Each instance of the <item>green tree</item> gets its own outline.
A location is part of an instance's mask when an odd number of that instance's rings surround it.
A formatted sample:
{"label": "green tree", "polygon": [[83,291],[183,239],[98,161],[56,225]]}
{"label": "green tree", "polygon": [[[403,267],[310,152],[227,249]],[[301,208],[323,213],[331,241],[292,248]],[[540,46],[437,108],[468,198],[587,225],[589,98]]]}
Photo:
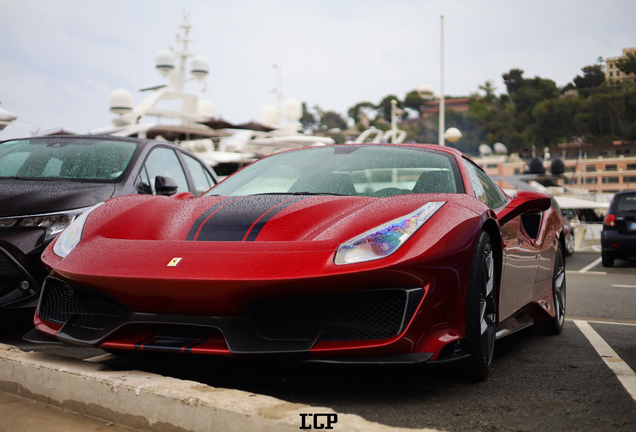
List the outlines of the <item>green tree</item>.
{"label": "green tree", "polygon": [[589,118],[590,139],[634,139],[634,124],[636,121],[636,85],[632,82],[628,80],[620,82],[611,80],[608,82],[603,83],[589,99]]}
{"label": "green tree", "polygon": [[487,80],[484,84],[479,86],[479,89],[483,91],[485,93],[484,100],[485,102],[489,103],[493,101],[496,97],[495,93],[496,87],[494,86],[494,82],[491,80]]}
{"label": "green tree", "polygon": [[360,122],[362,114],[366,111],[370,110],[374,111],[378,108],[371,102],[360,102],[355,105],[348,110],[348,116],[353,119],[356,124]]}
{"label": "green tree", "polygon": [[577,75],[573,80],[576,89],[584,89],[595,88],[601,85],[605,80],[605,73],[603,69],[602,65],[597,64],[593,65],[582,67],[583,76]]}
{"label": "green tree", "polygon": [[407,93],[403,102],[404,108],[409,108],[417,112],[419,117],[421,112],[421,108],[426,102],[419,94],[416,89]]}
{"label": "green tree", "polygon": [[382,116],[386,122],[391,122],[391,101],[394,100],[398,101],[397,106],[399,108],[404,108],[404,103],[400,101],[398,97],[394,95],[386,95],[382,100],[377,106],[378,114]]}
{"label": "green tree", "polygon": [[509,72],[502,75],[505,84],[509,95],[514,94],[517,90],[523,86],[525,80],[523,76],[524,71],[520,69],[511,69]]}
{"label": "green tree", "polygon": [[533,110],[533,116],[535,119],[535,132],[536,142],[546,146],[569,141],[576,136],[581,136],[587,132],[587,128],[581,118],[577,118],[577,114],[586,109],[587,101],[576,96],[569,96],[560,99],[560,97],[542,101],[538,103]]}
{"label": "green tree", "polygon": [[615,63],[618,69],[626,74],[635,73],[636,75],[636,56],[632,53],[628,53],[626,57],[620,59]]}
{"label": "green tree", "polygon": [[343,130],[347,129],[347,123],[343,116],[338,113],[334,111],[321,111],[320,122],[324,129],[330,130],[333,129],[338,129]]}
{"label": "green tree", "polygon": [[316,125],[317,122],[315,116],[308,110],[306,102],[302,102],[302,115],[300,119],[300,123],[302,124],[304,129],[314,129]]}

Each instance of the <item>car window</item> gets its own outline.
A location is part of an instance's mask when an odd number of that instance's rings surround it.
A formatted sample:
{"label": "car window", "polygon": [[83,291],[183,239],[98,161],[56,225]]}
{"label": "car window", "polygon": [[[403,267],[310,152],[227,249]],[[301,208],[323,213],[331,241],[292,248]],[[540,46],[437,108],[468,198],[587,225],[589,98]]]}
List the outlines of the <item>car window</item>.
{"label": "car window", "polygon": [[41,179],[59,179],[105,181],[112,181],[120,177],[128,165],[136,148],[136,143],[128,141],[106,140],[102,138],[73,139],[57,137],[17,140],[0,143],[0,177],[19,177]]}
{"label": "car window", "polygon": [[189,191],[187,180],[180,162],[174,150],[163,147],[159,147],[152,150],[146,161],[145,166],[149,179],[152,193],[156,195],[155,182],[156,176],[172,177],[178,185],[177,193]]}
{"label": "car window", "polygon": [[384,197],[398,195],[420,193],[464,193],[455,158],[444,152],[405,146],[362,145],[348,144],[339,146],[317,147],[280,153],[260,160],[248,166],[216,186],[209,194],[230,195],[244,195],[264,193],[305,193]]}
{"label": "car window", "polygon": [[507,200],[499,188],[490,178],[486,173],[467,159],[464,159],[465,165],[469,173],[472,185],[475,193],[475,197],[494,210],[504,206],[507,202]]}
{"label": "car window", "polygon": [[215,184],[205,169],[200,163],[200,162],[186,154],[182,152],[182,155],[187,167],[188,168],[195,183],[197,194],[199,196],[203,194]]}
{"label": "car window", "polygon": [[146,169],[144,165],[139,173],[135,183],[138,192],[144,194],[153,194],[153,189]]}
{"label": "car window", "polygon": [[28,157],[29,153],[25,151],[20,152],[16,151],[6,155],[3,155],[0,159],[0,177],[12,177],[17,176],[18,171],[24,162]]}
{"label": "car window", "polygon": [[620,195],[617,204],[617,212],[636,212],[636,194],[623,194],[625,195]]}

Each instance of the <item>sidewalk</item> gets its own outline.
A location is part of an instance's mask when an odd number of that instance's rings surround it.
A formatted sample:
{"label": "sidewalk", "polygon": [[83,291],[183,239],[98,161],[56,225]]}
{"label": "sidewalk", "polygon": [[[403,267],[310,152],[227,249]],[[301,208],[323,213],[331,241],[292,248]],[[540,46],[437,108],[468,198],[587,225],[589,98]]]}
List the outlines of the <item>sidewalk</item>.
{"label": "sidewalk", "polygon": [[0,392],[0,432],[96,432],[100,431],[117,432],[130,432],[139,430],[119,426],[111,423],[63,410],[6,393]]}
{"label": "sidewalk", "polygon": [[427,428],[411,429],[397,428],[368,421],[357,415],[337,413],[329,408],[287,402],[273,397],[237,390],[211,387],[195,381],[184,380],[133,370],[114,371],[103,364],[39,352],[25,352],[12,345],[0,344],[0,432],[91,432],[95,431],[122,432],[174,431],[207,432],[217,431],[232,432],[258,431],[269,432],[297,432],[306,416],[319,413],[337,424],[337,430],[351,432],[400,432],[405,431],[438,432]]}

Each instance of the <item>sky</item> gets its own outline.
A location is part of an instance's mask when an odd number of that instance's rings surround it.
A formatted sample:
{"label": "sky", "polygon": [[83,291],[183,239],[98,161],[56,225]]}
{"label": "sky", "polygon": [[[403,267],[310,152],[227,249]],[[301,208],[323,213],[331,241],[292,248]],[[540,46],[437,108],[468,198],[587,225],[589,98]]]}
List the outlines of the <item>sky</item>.
{"label": "sky", "polygon": [[69,0],[0,0],[0,107],[19,116],[16,122],[0,132],[0,140],[31,135],[35,131],[62,127],[80,133],[110,125],[109,94],[120,87],[130,90],[137,105],[147,94],[137,90],[168,82],[155,69],[155,53],[175,43],[175,38],[185,10],[192,26],[190,51],[210,59],[210,72],[205,82],[190,82],[185,89],[214,102],[218,116],[236,124],[259,119],[262,106],[276,104],[277,71],[272,67],[276,58],[281,61],[283,99],[291,98],[344,114],[356,103],[366,101],[377,103],[389,93],[401,97],[425,83],[440,91],[441,16],[444,16],[444,93],[454,97],[479,92],[479,86],[492,79],[499,94],[506,91],[501,75],[516,67],[525,71],[525,78],[537,76],[554,80],[559,87],[568,84],[586,66],[595,63],[598,57],[620,56],[623,48],[636,46],[636,3],[632,0],[514,0],[315,0],[222,1],[112,0],[105,1]]}

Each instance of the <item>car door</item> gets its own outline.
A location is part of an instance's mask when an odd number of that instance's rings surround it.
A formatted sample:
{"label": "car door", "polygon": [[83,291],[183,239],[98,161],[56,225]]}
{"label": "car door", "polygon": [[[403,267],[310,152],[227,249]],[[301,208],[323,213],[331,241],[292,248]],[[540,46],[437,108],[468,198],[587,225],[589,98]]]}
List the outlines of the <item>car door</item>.
{"label": "car door", "polygon": [[[500,298],[500,321],[508,317],[533,300],[533,294],[537,271],[538,258],[541,248],[526,230],[528,223],[528,216],[517,216],[502,226],[502,234],[504,243],[503,264]],[[527,221],[524,227],[524,217]]]}
{"label": "car door", "polygon": [[[509,221],[501,227],[504,245],[502,260],[502,276],[499,295],[499,321],[503,320],[531,301],[537,270],[537,258],[539,249],[525,230],[523,216],[519,216]],[[502,209],[509,201],[500,189],[485,172],[468,160],[465,160],[476,197],[495,211]],[[534,220],[526,218],[526,223],[530,223]]]}

